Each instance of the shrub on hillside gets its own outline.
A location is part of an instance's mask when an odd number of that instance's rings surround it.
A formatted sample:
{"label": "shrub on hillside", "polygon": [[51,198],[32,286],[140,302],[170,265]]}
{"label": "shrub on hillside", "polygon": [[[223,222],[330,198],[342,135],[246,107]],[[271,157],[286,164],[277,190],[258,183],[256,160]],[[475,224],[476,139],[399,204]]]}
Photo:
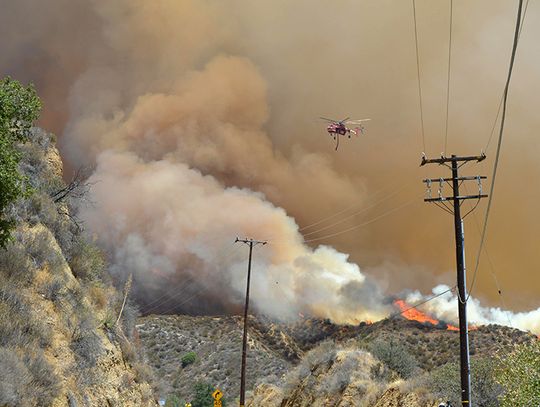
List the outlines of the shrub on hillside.
{"label": "shrub on hillside", "polygon": [[26,233],[23,234],[23,242],[25,246],[27,255],[28,255],[37,268],[43,268],[46,264],[53,272],[59,267],[60,267],[63,261],[63,255],[54,249],[53,237],[48,229],[43,228],[43,229],[38,228],[36,229],[31,229]]}
{"label": "shrub on hillside", "polygon": [[60,388],[60,380],[40,351],[33,355],[27,354],[23,356],[19,355],[13,348],[0,347],[0,370],[2,373],[0,376],[0,405],[6,407],[22,407],[38,405],[43,406],[51,405],[54,399],[58,396]]}
{"label": "shrub on hillside", "polygon": [[100,337],[96,334],[97,325],[95,320],[90,311],[86,310],[80,310],[79,319],[72,333],[72,341],[70,346],[82,366],[88,367],[92,367],[96,365],[98,358],[103,354],[103,346]]}
{"label": "shrub on hillside", "polygon": [[173,394],[168,396],[165,403],[165,407],[183,407],[185,406],[185,402],[183,401],[177,396]]}
{"label": "shrub on hillside", "polygon": [[32,384],[27,390],[31,399],[36,401],[36,405],[43,406],[49,406],[58,395],[61,387],[60,380],[53,368],[47,361],[44,356],[42,351],[37,351],[35,355],[25,355],[24,361],[28,369],[32,376]]}
{"label": "shrub on hillside", "polygon": [[32,378],[29,371],[20,357],[11,349],[0,347],[0,371],[3,373],[0,376],[0,406],[13,407],[28,405],[28,401],[24,400],[24,389],[29,386]]}
{"label": "shrub on hillside", "polygon": [[44,347],[50,345],[52,338],[52,332],[48,325],[35,317],[32,311],[25,302],[24,298],[17,293],[16,287],[10,286],[4,286],[0,288],[0,346],[10,346],[22,348],[36,346]]}
{"label": "shrub on hillside", "polygon": [[337,352],[335,343],[332,341],[325,341],[315,348],[306,353],[298,366],[285,375],[283,387],[286,394],[291,392],[298,384],[301,381],[308,377],[314,369],[321,365],[328,365],[332,363],[336,356]]}
{"label": "shrub on hillside", "polygon": [[48,281],[41,286],[40,292],[45,298],[51,301],[56,303],[61,299],[63,291],[65,287],[65,283],[61,279],[57,277],[52,277],[50,281]]}
{"label": "shrub on hillside", "polygon": [[[494,360],[487,358],[481,359],[473,359],[471,362],[471,404],[480,407],[495,407],[499,406],[498,398],[502,392],[502,387],[495,381],[494,377],[496,365]],[[425,384],[430,390],[434,396],[451,401],[452,405],[461,405],[460,369],[457,363],[449,363],[436,369],[425,377]]]}
{"label": "shrub on hillside", "polygon": [[[207,383],[201,383],[196,384],[194,388],[194,397],[192,401],[191,400],[192,407],[214,407],[214,400],[212,394],[215,390],[213,386]],[[222,399],[222,406],[225,407],[226,403],[224,399]]]}
{"label": "shrub on hillside", "polygon": [[369,351],[378,359],[382,362],[390,369],[396,372],[400,376],[405,379],[409,378],[418,371],[418,365],[416,359],[409,353],[405,347],[393,341],[388,342],[382,340],[378,340],[369,345]]}
{"label": "shrub on hillside", "polygon": [[71,249],[69,264],[74,275],[81,280],[91,281],[102,279],[105,268],[105,261],[104,256],[100,249],[95,245],[88,241],[84,237],[80,236],[74,242]]}
{"label": "shrub on hillside", "polygon": [[192,351],[193,352],[189,352],[182,356],[181,361],[182,367],[185,367],[195,362],[197,357],[196,353]]}
{"label": "shrub on hillside", "polygon": [[35,273],[35,269],[31,263],[25,251],[25,248],[18,239],[10,244],[4,250],[0,251],[0,275],[2,275],[13,283],[19,285],[26,286],[33,280]]}
{"label": "shrub on hillside", "polygon": [[331,394],[341,393],[350,383],[352,374],[354,373],[358,366],[358,360],[355,354],[347,353],[345,359],[340,362],[338,368],[331,375],[327,375],[320,383],[317,387],[317,392],[319,393],[333,395]]}
{"label": "shrub on hillside", "polygon": [[535,341],[534,343],[517,345],[513,353],[499,357],[499,366],[496,372],[496,380],[503,386],[505,391],[501,398],[501,405],[505,407],[519,405],[536,406],[540,404],[540,341]]}

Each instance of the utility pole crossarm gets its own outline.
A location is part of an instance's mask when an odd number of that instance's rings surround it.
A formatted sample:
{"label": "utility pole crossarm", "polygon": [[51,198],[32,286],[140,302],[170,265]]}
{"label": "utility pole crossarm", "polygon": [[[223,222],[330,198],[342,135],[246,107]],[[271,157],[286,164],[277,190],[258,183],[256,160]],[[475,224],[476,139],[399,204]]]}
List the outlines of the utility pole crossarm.
{"label": "utility pole crossarm", "polygon": [[451,157],[447,157],[443,155],[439,158],[429,159],[423,154],[420,166],[423,166],[427,164],[445,164],[451,162],[460,162],[475,161],[479,162],[483,161],[486,157],[485,153],[481,153],[481,155],[477,156],[458,156],[452,155]]}
{"label": "utility pole crossarm", "polygon": [[[430,179],[425,179],[421,181],[424,183],[433,183],[442,181],[447,182],[453,181],[453,178],[428,178]],[[458,177],[457,180],[459,181],[478,180],[487,179],[487,177],[485,176],[466,176],[462,177]]]}
{"label": "utility pole crossarm", "polygon": [[455,199],[460,200],[475,199],[479,199],[488,197],[488,195],[486,194],[479,194],[477,195],[457,196],[442,197],[434,198],[426,198],[425,197],[424,202],[433,202],[450,201],[454,201]]}
{"label": "utility pole crossarm", "polygon": [[235,243],[239,242],[244,243],[249,245],[250,244],[256,245],[258,244],[265,245],[269,242],[265,241],[261,241],[252,239],[244,238],[246,239],[240,239],[237,237],[236,236]]}

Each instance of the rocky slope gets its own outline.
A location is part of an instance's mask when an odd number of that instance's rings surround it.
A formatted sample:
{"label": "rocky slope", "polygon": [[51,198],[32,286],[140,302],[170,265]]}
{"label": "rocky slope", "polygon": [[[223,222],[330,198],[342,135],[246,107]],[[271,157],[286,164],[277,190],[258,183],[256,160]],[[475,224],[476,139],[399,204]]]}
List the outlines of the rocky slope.
{"label": "rocky slope", "polygon": [[[413,392],[409,383],[399,381],[397,375],[382,371],[381,365],[367,352],[374,343],[395,343],[411,355],[418,367],[417,375],[430,371],[455,360],[459,352],[459,336],[457,332],[430,325],[398,318],[354,326],[336,325],[324,320],[305,319],[292,324],[281,324],[259,317],[250,317],[247,375],[252,406],[346,406],[350,405],[427,407],[434,403],[434,397],[423,397],[424,390],[418,384]],[[164,395],[172,393],[189,399],[195,382],[204,381],[223,390],[228,399],[234,401],[238,393],[242,329],[240,317],[147,316],[139,320],[138,326],[141,340],[151,364],[163,383]],[[511,350],[515,344],[536,340],[535,335],[503,326],[483,326],[470,332],[472,354],[474,358]],[[181,357],[189,352],[194,352],[198,355],[194,364],[182,368]],[[353,370],[347,376],[346,369]]]}
{"label": "rocky slope", "polygon": [[[414,356],[422,369],[428,371],[452,361],[459,352],[459,333],[428,324],[398,317],[383,320],[370,324],[362,323],[356,326],[346,325],[336,325],[327,320],[310,319],[300,321],[294,324],[280,326],[286,333],[295,340],[299,347],[304,350],[310,349],[322,341],[330,339],[340,343],[355,341],[359,346],[364,347],[377,340],[388,341],[393,341],[402,345]],[[487,325],[472,329],[469,334],[471,356],[480,355],[491,355],[497,352],[509,350],[516,344],[538,340],[534,334],[505,326]]]}
{"label": "rocky slope", "polygon": [[32,142],[22,146],[23,156],[21,167],[33,189],[33,193],[13,208],[11,215],[18,225],[13,242],[0,252],[0,372],[0,405],[9,407],[44,406],[65,407],[94,406],[156,406],[152,388],[148,382],[149,372],[132,343],[128,310],[118,325],[114,324],[121,296],[108,281],[101,253],[82,233],[81,226],[75,218],[75,195],[65,197],[55,202],[54,194],[66,186],[62,180],[62,165],[51,136],[37,129],[32,136]]}
{"label": "rocky slope", "polygon": [[432,399],[423,397],[414,391],[403,389],[400,382],[386,383],[377,378],[378,362],[372,355],[365,351],[348,347],[338,347],[329,342],[320,346],[307,354],[305,359],[288,374],[281,387],[265,384],[257,386],[247,406],[254,407],[391,407],[397,406],[404,407],[432,407],[437,405],[437,401]]}
{"label": "rocky slope", "polygon": [[[198,382],[207,382],[220,388],[229,399],[233,399],[239,393],[239,379],[242,339],[242,320],[238,317],[195,317],[179,315],[177,316],[152,316],[141,318],[137,326],[140,338],[150,362],[161,381],[164,395],[173,393],[187,399],[193,397],[193,387]],[[247,388],[252,388],[259,380],[264,379],[268,382],[276,382],[300,359],[302,352],[293,340],[287,334],[268,325],[263,326],[253,318],[249,318],[251,325],[249,340]],[[189,352],[195,352],[196,356],[194,363],[182,367],[181,358]]]}

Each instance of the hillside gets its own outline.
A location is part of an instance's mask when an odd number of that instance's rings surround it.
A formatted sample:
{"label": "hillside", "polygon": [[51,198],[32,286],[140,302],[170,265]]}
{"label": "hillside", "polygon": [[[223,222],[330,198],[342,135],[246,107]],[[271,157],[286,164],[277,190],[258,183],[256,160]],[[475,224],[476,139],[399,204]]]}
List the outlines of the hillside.
{"label": "hillside", "polygon": [[[198,382],[208,382],[219,387],[227,396],[238,394],[242,335],[242,320],[238,317],[196,317],[180,315],[174,316],[152,316],[141,318],[137,326],[141,342],[145,348],[148,359],[161,383],[165,394],[175,393],[189,399],[193,394],[194,384]],[[250,373],[247,378],[247,387],[252,388],[260,379],[275,383],[299,360],[302,354],[295,341],[282,331],[268,325],[263,327],[256,323],[255,319],[251,318],[252,327],[249,338],[249,351],[247,359]],[[193,364],[182,367],[181,357],[189,352],[195,352],[197,358]]]}
{"label": "hillside", "polygon": [[[354,362],[345,362],[364,366],[346,380],[347,383],[372,383],[374,395],[361,395],[367,397],[378,397],[382,400],[399,399],[415,400],[420,396],[403,392],[393,385],[396,376],[388,372],[381,371],[373,357],[368,352],[374,344],[383,342],[403,349],[411,355],[420,369],[418,373],[431,371],[450,362],[454,362],[459,354],[459,333],[435,326],[399,318],[388,319],[370,324],[362,323],[358,326],[336,325],[326,320],[306,319],[293,324],[279,324],[266,319],[250,317],[248,361],[247,368],[248,390],[255,390],[253,406],[273,406],[271,399],[289,400],[283,406],[309,406],[309,401],[290,401],[291,394],[307,393],[314,394],[315,389],[304,389],[320,381],[335,380],[336,369],[343,355],[353,355]],[[174,393],[184,397],[190,395],[195,382],[204,381],[222,389],[229,399],[234,400],[238,395],[242,331],[241,318],[236,317],[147,316],[139,320],[138,327],[142,344],[155,371],[167,393]],[[470,332],[472,358],[478,358],[512,350],[515,344],[537,340],[534,335],[507,327],[491,325],[483,326]],[[343,353],[328,352],[334,359],[311,366],[312,352],[317,355],[330,343],[334,349],[339,347]],[[188,352],[196,352],[197,362],[183,368],[180,359]],[[308,385],[295,371],[312,371],[311,378],[321,377]],[[351,384],[348,391],[358,395],[357,384]],[[433,401],[428,399],[425,404],[402,404],[423,407]],[[338,386],[340,395],[346,394],[345,389]],[[334,401],[327,401],[333,406]]]}
{"label": "hillside", "polygon": [[433,398],[406,387],[403,382],[388,383],[379,376],[379,362],[369,353],[354,347],[348,347],[336,346],[332,343],[326,342],[309,352],[304,360],[285,377],[280,386],[268,384],[263,384],[257,387],[247,406],[254,407],[390,407],[394,406],[407,407],[433,407],[438,405],[437,401]]}
{"label": "hillside", "polygon": [[31,141],[19,147],[23,154],[20,167],[32,189],[32,193],[12,207],[10,216],[18,225],[13,240],[5,250],[0,250],[0,372],[0,405],[10,407],[43,406],[65,407],[92,406],[157,406],[149,380],[151,376],[131,339],[134,310],[130,305],[117,326],[113,323],[118,314],[118,305],[122,297],[112,286],[106,272],[103,255],[83,233],[84,226],[76,217],[77,206],[84,197],[84,190],[77,187],[65,195],[58,191],[66,191],[67,186],[62,179],[62,164],[54,143],[54,136],[37,129],[32,132]]}
{"label": "hillside", "polygon": [[[361,347],[378,340],[393,341],[402,345],[414,356],[423,370],[431,370],[455,359],[455,355],[459,353],[459,332],[449,330],[407,319],[399,318],[386,319],[370,324],[362,323],[357,326],[343,325],[336,325],[327,320],[320,320],[314,319],[304,320],[292,325],[282,325],[282,329],[295,340],[299,347],[304,350],[310,349],[322,341],[329,339],[339,342],[355,341]],[[533,341],[537,339],[535,335],[509,327],[496,325],[487,325],[470,330],[469,335],[471,356],[491,355],[497,352],[509,350],[516,344]]]}

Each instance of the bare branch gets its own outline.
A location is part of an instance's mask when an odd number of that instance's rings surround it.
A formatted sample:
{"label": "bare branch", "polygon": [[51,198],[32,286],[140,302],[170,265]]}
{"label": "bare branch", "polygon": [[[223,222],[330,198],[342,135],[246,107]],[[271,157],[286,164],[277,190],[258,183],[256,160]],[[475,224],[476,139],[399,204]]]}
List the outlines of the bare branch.
{"label": "bare branch", "polygon": [[76,171],[71,180],[65,187],[52,194],[51,197],[55,203],[61,202],[68,197],[79,199],[85,198],[89,191],[91,186],[95,183],[87,181],[93,172],[93,167],[79,167]]}

